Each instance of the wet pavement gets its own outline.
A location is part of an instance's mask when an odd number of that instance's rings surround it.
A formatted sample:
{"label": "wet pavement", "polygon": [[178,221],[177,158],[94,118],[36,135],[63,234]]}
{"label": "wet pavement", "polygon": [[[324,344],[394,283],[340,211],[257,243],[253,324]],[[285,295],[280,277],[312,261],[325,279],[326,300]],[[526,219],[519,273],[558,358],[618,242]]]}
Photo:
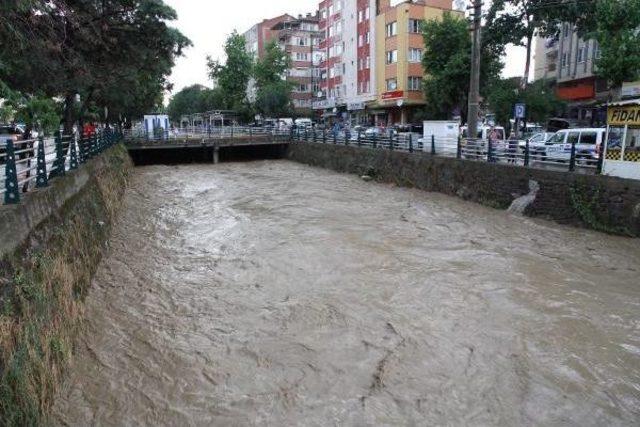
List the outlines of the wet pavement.
{"label": "wet pavement", "polygon": [[358,178],[285,161],[137,167],[107,254],[97,272],[86,306],[87,325],[53,414],[58,425],[355,425],[638,425],[640,415],[640,242],[520,217],[442,195],[365,182]]}

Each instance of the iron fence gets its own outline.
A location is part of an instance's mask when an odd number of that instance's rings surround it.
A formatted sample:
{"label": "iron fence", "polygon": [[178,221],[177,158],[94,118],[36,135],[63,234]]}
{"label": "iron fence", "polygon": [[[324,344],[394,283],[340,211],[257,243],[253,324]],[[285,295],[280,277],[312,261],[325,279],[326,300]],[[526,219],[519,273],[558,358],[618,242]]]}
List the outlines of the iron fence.
{"label": "iron fence", "polygon": [[279,127],[261,127],[239,126],[197,126],[195,127],[189,127],[169,129],[156,132],[149,132],[144,129],[129,129],[124,131],[124,136],[127,141],[132,141],[142,143],[156,142],[160,143],[164,142],[169,143],[178,141],[201,140],[229,139],[240,138],[274,137],[281,138],[290,136],[290,130]]}
{"label": "iron fence", "polygon": [[291,139],[295,142],[309,142],[356,146],[365,148],[416,153],[427,153],[431,155],[492,163],[498,163],[516,166],[589,174],[601,173],[603,160],[598,147],[586,147],[575,144],[540,144],[532,145],[528,142],[515,140],[495,141],[476,139],[448,138],[434,136],[418,137],[414,134],[398,134],[391,136],[359,131],[354,133],[341,131],[319,130],[311,128],[291,130]]}
{"label": "iron fence", "polygon": [[90,136],[64,135],[57,134],[53,137],[14,141],[10,138],[0,142],[0,164],[4,169],[4,175],[0,177],[0,195],[5,204],[16,204],[20,202],[21,195],[39,188],[47,187],[52,179],[65,175],[68,171],[76,169],[111,146],[122,140],[122,134],[108,129]]}

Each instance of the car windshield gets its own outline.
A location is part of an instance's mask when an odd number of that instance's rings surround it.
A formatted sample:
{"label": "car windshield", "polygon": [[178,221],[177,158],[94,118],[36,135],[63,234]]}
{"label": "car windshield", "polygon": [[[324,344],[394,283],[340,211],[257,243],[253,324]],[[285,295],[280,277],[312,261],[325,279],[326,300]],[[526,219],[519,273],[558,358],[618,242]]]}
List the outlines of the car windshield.
{"label": "car windshield", "polygon": [[556,144],[559,143],[563,143],[565,138],[565,133],[557,133],[547,141],[550,143]]}

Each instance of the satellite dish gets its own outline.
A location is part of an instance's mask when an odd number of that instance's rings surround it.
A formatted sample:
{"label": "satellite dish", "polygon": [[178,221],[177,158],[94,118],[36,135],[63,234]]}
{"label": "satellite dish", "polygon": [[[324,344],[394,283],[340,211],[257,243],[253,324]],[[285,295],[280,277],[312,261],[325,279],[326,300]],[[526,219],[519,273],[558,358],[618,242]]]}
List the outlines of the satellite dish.
{"label": "satellite dish", "polygon": [[320,98],[323,96],[323,92],[322,91],[318,91],[320,92],[317,92],[317,97]]}
{"label": "satellite dish", "polygon": [[405,100],[401,99],[397,101],[397,105],[398,107],[402,107],[404,103],[404,101]]}

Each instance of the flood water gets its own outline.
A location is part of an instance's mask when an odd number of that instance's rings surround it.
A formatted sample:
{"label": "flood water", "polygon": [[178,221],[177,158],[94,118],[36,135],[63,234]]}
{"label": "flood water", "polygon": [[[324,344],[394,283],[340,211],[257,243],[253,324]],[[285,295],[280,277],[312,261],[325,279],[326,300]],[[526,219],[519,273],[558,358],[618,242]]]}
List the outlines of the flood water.
{"label": "flood water", "polygon": [[284,161],[137,167],[107,254],[95,277],[86,306],[87,325],[53,414],[56,425],[259,425],[358,426],[387,425],[637,425],[640,421],[640,240],[620,238],[520,217],[442,195],[365,182],[356,177]]}

